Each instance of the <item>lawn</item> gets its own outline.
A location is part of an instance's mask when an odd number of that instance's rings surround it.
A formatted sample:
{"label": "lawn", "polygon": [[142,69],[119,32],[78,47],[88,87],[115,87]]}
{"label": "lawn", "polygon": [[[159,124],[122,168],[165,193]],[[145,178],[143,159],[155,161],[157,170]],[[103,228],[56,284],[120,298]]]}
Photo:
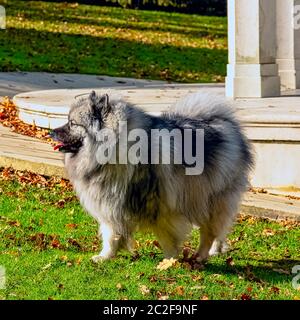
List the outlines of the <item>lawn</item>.
{"label": "lawn", "polygon": [[[0,182],[0,231],[1,235],[0,248],[0,265],[6,267],[7,285],[5,290],[0,290],[0,299],[177,299],[300,299],[300,292],[292,287],[292,267],[300,264],[299,242],[300,238],[300,230],[299,225],[283,222],[279,223],[251,218],[240,218],[230,236],[231,249],[227,254],[212,258],[203,270],[190,270],[188,263],[178,262],[167,270],[158,270],[157,267],[162,259],[162,253],[152,234],[136,235],[137,244],[135,254],[123,253],[113,260],[96,266],[89,259],[99,251],[101,244],[97,237],[97,225],[81,208],[73,192],[65,187],[65,181],[57,182],[52,186],[30,185],[26,176],[19,175],[18,181],[6,178],[2,170]],[[196,230],[184,246],[195,248],[198,239]]]}
{"label": "lawn", "polygon": [[0,30],[0,71],[41,71],[67,73],[104,74],[112,76],[131,77],[183,82],[217,82],[224,81],[227,59],[227,18],[148,11],[129,10],[120,8],[102,7],[87,5],[33,1],[0,0],[0,4],[6,8],[7,20],[7,30]]}

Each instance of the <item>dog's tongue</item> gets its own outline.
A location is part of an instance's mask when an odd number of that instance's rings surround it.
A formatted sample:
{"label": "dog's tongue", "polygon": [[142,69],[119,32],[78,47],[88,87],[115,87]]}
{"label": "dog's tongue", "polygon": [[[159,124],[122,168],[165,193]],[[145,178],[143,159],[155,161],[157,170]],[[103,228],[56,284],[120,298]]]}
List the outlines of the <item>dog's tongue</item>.
{"label": "dog's tongue", "polygon": [[54,145],[54,150],[58,150],[65,145],[62,143],[59,144],[55,146]]}

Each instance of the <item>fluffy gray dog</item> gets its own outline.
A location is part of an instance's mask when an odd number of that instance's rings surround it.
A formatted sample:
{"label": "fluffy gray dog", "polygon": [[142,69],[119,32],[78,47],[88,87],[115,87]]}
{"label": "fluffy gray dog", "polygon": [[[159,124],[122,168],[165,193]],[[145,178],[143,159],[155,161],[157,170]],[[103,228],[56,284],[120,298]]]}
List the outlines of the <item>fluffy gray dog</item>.
{"label": "fluffy gray dog", "polygon": [[[180,246],[194,225],[200,227],[200,245],[194,256],[199,262],[203,262],[212,254],[225,251],[226,236],[236,217],[242,194],[248,186],[248,175],[253,162],[250,146],[231,110],[221,98],[202,93],[192,94],[177,103],[169,112],[157,117],[147,114],[126,102],[107,95],[97,95],[94,91],[87,97],[82,99],[71,106],[68,123],[52,131],[52,137],[61,143],[56,147],[65,154],[65,164],[68,174],[82,205],[99,223],[99,229],[103,242],[103,248],[99,255],[93,257],[93,261],[97,262],[114,257],[120,248],[131,249],[133,232],[137,230],[152,230],[157,237],[166,257],[174,257],[178,255]],[[116,152],[120,139],[135,129],[142,129],[146,132],[151,146],[151,130],[157,129],[178,130],[191,129],[194,134],[199,129],[204,131],[203,143],[204,147],[204,168],[201,174],[194,175],[186,174],[186,169],[192,166],[184,161],[180,165],[173,161],[169,164],[137,163],[121,163],[118,151],[116,163],[101,163],[101,154],[105,141],[101,138],[103,129],[110,129],[106,132],[115,133],[116,138],[109,143]],[[175,156],[180,147],[185,147],[183,141],[179,147],[174,140],[171,144],[171,155]],[[192,149],[196,150],[198,142],[193,134]],[[126,130],[120,131],[120,122],[127,122]],[[149,146],[145,146],[149,159],[152,159]],[[113,156],[108,151],[105,157]],[[128,143],[128,149],[134,144]]]}

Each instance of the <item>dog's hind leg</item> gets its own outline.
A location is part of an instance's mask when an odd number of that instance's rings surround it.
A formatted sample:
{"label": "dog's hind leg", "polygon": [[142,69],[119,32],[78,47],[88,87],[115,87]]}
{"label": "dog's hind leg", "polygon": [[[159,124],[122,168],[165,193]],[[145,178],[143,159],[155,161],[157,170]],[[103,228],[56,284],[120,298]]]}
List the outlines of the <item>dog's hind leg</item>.
{"label": "dog's hind leg", "polygon": [[[237,190],[232,191],[230,190],[214,198],[213,204],[210,209],[210,218],[205,226],[202,226],[201,231],[201,242],[203,241],[203,246],[201,243],[198,251],[199,259],[201,262],[207,259],[209,255],[214,255],[228,251],[228,246],[226,242],[226,237],[229,231],[232,226],[233,222],[236,217],[240,200],[240,192],[236,191]],[[208,247],[210,243],[210,247]]]}
{"label": "dog's hind leg", "polygon": [[209,255],[209,251],[212,245],[214,240],[216,237],[212,230],[206,226],[202,225],[200,231],[200,243],[199,247],[194,255],[197,261],[201,263],[206,261],[208,259]]}
{"label": "dog's hind leg", "polygon": [[209,251],[209,256],[212,256],[220,254],[225,253],[228,251],[229,247],[227,243],[226,244],[226,239],[215,239]]}
{"label": "dog's hind leg", "polygon": [[174,217],[174,215],[172,219],[162,219],[158,222],[157,226],[154,231],[158,238],[158,240],[163,250],[165,258],[175,258],[178,256],[182,243],[186,238],[187,235],[190,231],[192,226],[186,222],[184,218]]}
{"label": "dog's hind leg", "polygon": [[173,257],[174,258],[176,258],[177,257],[179,253],[180,243],[180,239],[179,239],[174,235],[164,232],[158,232],[155,234],[157,234],[159,242],[162,248],[164,253],[164,257],[169,259]]}
{"label": "dog's hind leg", "polygon": [[100,225],[100,231],[102,239],[103,246],[101,251],[100,254],[92,257],[93,262],[97,263],[106,260],[110,259],[114,257],[118,251],[120,249],[126,245],[128,243],[126,239],[121,235],[116,232],[110,224],[104,223],[102,222]]}

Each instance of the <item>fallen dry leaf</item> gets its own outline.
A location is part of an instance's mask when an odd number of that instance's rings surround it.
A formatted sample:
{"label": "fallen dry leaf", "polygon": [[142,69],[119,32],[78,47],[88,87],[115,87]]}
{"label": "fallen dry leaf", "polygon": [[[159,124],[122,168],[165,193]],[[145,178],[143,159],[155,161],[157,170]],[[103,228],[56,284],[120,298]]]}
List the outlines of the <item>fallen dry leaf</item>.
{"label": "fallen dry leaf", "polygon": [[76,229],[78,226],[78,224],[72,223],[68,224],[67,224],[64,226],[70,229]]}
{"label": "fallen dry leaf", "polygon": [[56,207],[60,208],[64,208],[65,204],[65,201],[66,200],[63,199],[59,200],[56,204],[55,203]]}
{"label": "fallen dry leaf", "polygon": [[167,300],[169,297],[166,292],[157,291],[156,294],[158,300]]}
{"label": "fallen dry leaf", "polygon": [[169,296],[167,295],[162,295],[164,294],[160,295],[160,297],[158,297],[158,300],[168,300],[169,298]]}
{"label": "fallen dry leaf", "polygon": [[118,283],[116,286],[117,289],[121,291],[122,289],[123,291],[123,287],[121,283]]}
{"label": "fallen dry leaf", "polygon": [[51,242],[51,246],[54,248],[59,248],[60,246],[60,242],[56,239]]}
{"label": "fallen dry leaf", "polygon": [[176,287],[173,293],[179,295],[179,296],[183,296],[184,294],[184,290],[183,286],[179,286],[177,287]]}
{"label": "fallen dry leaf", "polygon": [[251,296],[247,294],[245,294],[245,293],[241,295],[241,300],[252,300]]}
{"label": "fallen dry leaf", "polygon": [[157,280],[158,280],[156,276],[152,275],[154,276],[150,276],[149,279],[150,282],[157,282]]}
{"label": "fallen dry leaf", "polygon": [[8,127],[14,132],[36,138],[40,139],[54,146],[54,141],[50,138],[48,138],[49,130],[40,128],[34,125],[30,125],[25,123],[19,119],[18,114],[17,108],[13,103],[8,97],[4,97],[0,102],[0,123],[4,126]]}
{"label": "fallen dry leaf", "polygon": [[68,239],[68,243],[80,249],[81,249],[81,245],[74,239],[70,238]]}
{"label": "fallen dry leaf", "polygon": [[163,261],[162,261],[158,264],[157,269],[161,271],[163,270],[167,270],[167,269],[176,265],[177,261],[177,259],[172,258],[170,259],[163,259]]}
{"label": "fallen dry leaf", "polygon": [[230,257],[226,259],[226,264],[230,266],[234,266],[235,263],[234,262],[232,257]]}
{"label": "fallen dry leaf", "polygon": [[270,290],[272,293],[279,294],[280,290],[278,287],[273,286],[273,288],[272,286]]}
{"label": "fallen dry leaf", "polygon": [[[51,190],[56,188],[58,186],[62,188],[67,191],[73,190],[72,186],[68,180],[60,178],[54,176],[48,177],[41,175],[28,171],[23,171],[15,170],[11,168],[0,168],[0,178],[6,181],[17,181],[24,185],[30,185],[40,187]],[[75,197],[71,197],[64,200],[69,201],[75,199]]]}
{"label": "fallen dry leaf", "polygon": [[140,285],[139,290],[140,288],[140,292],[141,292],[143,296],[145,296],[149,294],[150,294],[150,289],[145,285]]}
{"label": "fallen dry leaf", "polygon": [[183,261],[187,262],[189,261],[189,257],[191,249],[192,248],[187,247],[184,247],[183,250]]}
{"label": "fallen dry leaf", "polygon": [[154,240],[153,243],[154,246],[160,249],[161,249],[161,247],[158,241],[156,240]]}
{"label": "fallen dry leaf", "polygon": [[10,226],[19,227],[21,226],[19,225],[21,225],[19,221],[15,221],[11,220],[13,221],[8,221],[8,223]]}
{"label": "fallen dry leaf", "polygon": [[275,234],[274,230],[270,229],[271,228],[267,228],[262,231],[262,235],[267,236],[273,236]]}

